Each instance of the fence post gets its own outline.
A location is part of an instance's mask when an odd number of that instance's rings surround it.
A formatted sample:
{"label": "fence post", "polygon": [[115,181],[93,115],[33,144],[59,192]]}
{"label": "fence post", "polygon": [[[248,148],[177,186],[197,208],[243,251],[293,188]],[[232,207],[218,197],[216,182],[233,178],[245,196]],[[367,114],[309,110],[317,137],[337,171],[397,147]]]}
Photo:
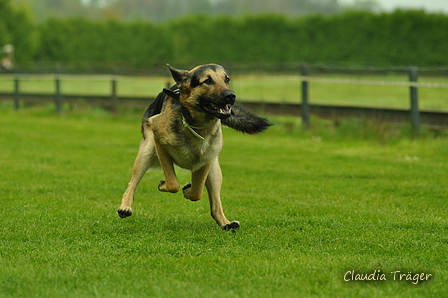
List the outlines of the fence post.
{"label": "fence post", "polygon": [[59,113],[61,112],[62,98],[61,92],[60,75],[60,69],[58,66],[55,70],[55,100],[56,112]]}
{"label": "fence post", "polygon": [[111,87],[112,95],[111,93],[112,105],[112,111],[116,112],[117,108],[118,101],[117,92],[117,82],[115,72],[115,70],[112,76],[111,83]]}
{"label": "fence post", "polygon": [[18,75],[16,75],[14,81],[14,104],[15,110],[19,110],[20,108],[20,91],[19,87],[20,83]]}
{"label": "fence post", "polygon": [[[309,114],[308,93],[308,81],[304,78],[302,78],[301,89],[302,93],[301,114],[302,118],[302,122],[304,125],[305,129],[309,129]],[[308,65],[305,64],[300,66],[300,70],[301,74],[302,77],[308,76],[308,69],[309,69]]]}
{"label": "fence post", "polygon": [[[420,117],[418,105],[418,87],[416,86],[412,86],[411,84],[410,89],[410,112],[411,122],[413,129],[414,135],[418,135],[420,131]],[[418,80],[418,67],[416,66],[411,66],[409,72],[409,78],[410,82],[417,82]]]}

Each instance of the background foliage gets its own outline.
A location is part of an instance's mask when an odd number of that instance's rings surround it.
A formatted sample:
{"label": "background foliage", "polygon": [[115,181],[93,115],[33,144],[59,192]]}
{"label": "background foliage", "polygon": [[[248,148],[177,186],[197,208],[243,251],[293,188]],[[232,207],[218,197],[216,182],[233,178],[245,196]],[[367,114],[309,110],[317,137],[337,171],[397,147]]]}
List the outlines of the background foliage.
{"label": "background foliage", "polygon": [[182,66],[208,62],[229,63],[288,63],[293,62],[353,64],[398,66],[407,65],[432,66],[447,64],[448,41],[446,34],[448,27],[448,16],[441,14],[431,14],[420,11],[396,11],[392,13],[379,13],[356,11],[348,11],[338,14],[327,14],[305,15],[293,18],[282,15],[251,15],[231,17],[226,15],[214,16],[199,15],[184,17],[161,23],[146,21],[121,22],[116,20],[95,20],[84,18],[51,18],[39,23],[33,23],[25,10],[12,9],[8,0],[0,0],[0,44],[13,43],[16,48],[16,63],[23,67],[38,62],[42,64],[66,64],[70,66],[78,66],[96,64],[115,66],[124,64],[129,67],[146,67],[167,63]]}
{"label": "background foliage", "polygon": [[52,18],[38,27],[42,41],[41,51],[35,58],[46,61],[128,61],[137,65],[169,62],[178,64],[201,63],[212,61],[225,62],[272,62],[279,63],[303,61],[314,63],[330,63],[339,62],[351,64],[392,65],[406,65],[413,64],[422,66],[443,65],[447,63],[448,41],[445,35],[448,29],[448,15],[429,14],[419,11],[397,11],[389,14],[376,14],[368,12],[348,12],[337,15],[314,15],[291,19],[278,15],[260,15],[235,18],[226,16],[214,17],[198,16],[188,17],[161,24],[154,24],[146,22],[120,23],[114,21],[96,22],[80,19],[58,20]]}
{"label": "background foliage", "polygon": [[314,13],[320,13],[327,14],[340,12],[347,9],[353,9],[378,11],[382,7],[374,0],[358,0],[351,4],[335,0],[209,0],[66,0],[62,1],[48,0],[10,0],[17,7],[28,7],[33,13],[35,19],[39,22],[55,16],[62,18],[73,17],[83,17],[96,20],[113,19],[122,21],[141,20],[160,22],[184,17],[188,15],[196,14],[219,15],[226,14],[231,16],[272,12],[292,16]]}

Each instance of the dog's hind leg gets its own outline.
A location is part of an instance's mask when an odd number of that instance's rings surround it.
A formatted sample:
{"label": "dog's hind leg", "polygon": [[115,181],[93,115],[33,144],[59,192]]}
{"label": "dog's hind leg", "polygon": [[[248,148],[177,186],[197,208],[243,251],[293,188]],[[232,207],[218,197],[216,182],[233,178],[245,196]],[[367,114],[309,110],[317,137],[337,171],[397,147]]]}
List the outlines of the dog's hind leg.
{"label": "dog's hind leg", "polygon": [[132,172],[132,176],[127,189],[123,196],[121,205],[117,211],[118,215],[122,218],[128,217],[132,215],[132,210],[131,206],[133,202],[135,191],[140,181],[146,172],[150,167],[152,163],[156,160],[155,149],[152,132],[149,132],[145,139],[141,141],[138,153],[136,158],[134,164]]}
{"label": "dog's hind leg", "polygon": [[224,214],[222,209],[222,205],[220,197],[220,192],[223,178],[220,166],[217,158],[212,162],[210,170],[205,183],[208,193],[210,204],[211,215],[215,220],[220,227],[225,230],[232,230],[240,228],[240,223],[237,221],[228,221]]}

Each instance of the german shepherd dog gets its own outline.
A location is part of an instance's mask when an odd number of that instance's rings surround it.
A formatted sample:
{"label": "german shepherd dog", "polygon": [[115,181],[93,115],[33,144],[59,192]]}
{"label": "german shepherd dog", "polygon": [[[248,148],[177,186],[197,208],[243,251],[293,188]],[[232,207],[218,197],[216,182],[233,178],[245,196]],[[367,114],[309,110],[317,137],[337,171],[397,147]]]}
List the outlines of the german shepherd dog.
{"label": "german shepherd dog", "polygon": [[184,197],[192,201],[201,200],[204,184],[207,189],[212,216],[220,227],[225,230],[239,229],[241,224],[237,221],[229,221],[224,215],[220,198],[220,191],[222,183],[222,174],[218,160],[218,156],[223,147],[223,141],[221,128],[222,124],[247,134],[255,134],[263,131],[271,125],[266,119],[258,117],[234,104],[237,96],[230,88],[230,79],[223,67],[216,64],[199,65],[189,71],[176,69],[168,65],[169,69],[176,84],[170,88],[165,88],[150,105],[144,114],[141,128],[143,137],[134,163],[131,180],[123,196],[121,205],[118,210],[118,215],[123,218],[133,215],[131,207],[136,189],[141,179],[148,169],[161,166],[165,179],[159,182],[158,191],[176,193],[181,189],[175,173],[174,164],[191,171],[191,183],[186,184],[182,189]]}

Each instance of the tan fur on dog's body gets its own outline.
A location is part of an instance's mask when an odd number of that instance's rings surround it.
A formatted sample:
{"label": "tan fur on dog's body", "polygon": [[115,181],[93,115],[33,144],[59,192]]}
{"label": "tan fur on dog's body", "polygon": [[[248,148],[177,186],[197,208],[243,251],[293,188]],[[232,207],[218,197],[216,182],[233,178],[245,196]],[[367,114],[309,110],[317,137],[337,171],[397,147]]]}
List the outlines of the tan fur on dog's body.
{"label": "tan fur on dog's body", "polygon": [[240,226],[238,221],[230,222],[223,213],[220,195],[220,191],[222,183],[222,175],[218,159],[219,154],[223,147],[221,120],[230,117],[230,106],[235,102],[235,96],[229,85],[229,79],[224,69],[217,65],[203,65],[188,71],[177,70],[170,67],[171,72],[179,87],[180,95],[176,98],[168,96],[164,100],[160,113],[143,119],[142,124],[142,130],[143,138],[133,168],[132,177],[127,189],[123,196],[121,205],[118,211],[120,217],[126,217],[132,214],[131,206],[134,198],[135,191],[141,179],[148,169],[161,166],[165,178],[158,186],[159,190],[163,192],[177,193],[180,189],[180,185],[177,179],[174,167],[175,164],[192,172],[191,184],[186,185],[182,188],[184,197],[192,201],[201,200],[204,186],[208,192],[211,214],[219,226],[224,229],[236,229]]}

